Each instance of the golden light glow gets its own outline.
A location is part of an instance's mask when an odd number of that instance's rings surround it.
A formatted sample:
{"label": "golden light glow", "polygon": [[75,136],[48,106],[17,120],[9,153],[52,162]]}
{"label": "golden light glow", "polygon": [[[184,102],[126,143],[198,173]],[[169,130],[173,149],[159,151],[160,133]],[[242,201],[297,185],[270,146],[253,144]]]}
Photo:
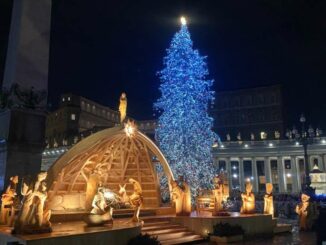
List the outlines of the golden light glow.
{"label": "golden light glow", "polygon": [[182,25],[186,25],[187,23],[186,19],[183,15],[180,19]]}
{"label": "golden light glow", "polygon": [[104,196],[106,199],[110,199],[114,198],[114,194],[112,192],[108,191],[106,191],[105,193],[104,191]]}
{"label": "golden light glow", "polygon": [[128,119],[128,121],[125,125],[125,131],[128,137],[132,137],[134,134],[136,130],[136,126],[134,122],[133,121],[129,121]]}

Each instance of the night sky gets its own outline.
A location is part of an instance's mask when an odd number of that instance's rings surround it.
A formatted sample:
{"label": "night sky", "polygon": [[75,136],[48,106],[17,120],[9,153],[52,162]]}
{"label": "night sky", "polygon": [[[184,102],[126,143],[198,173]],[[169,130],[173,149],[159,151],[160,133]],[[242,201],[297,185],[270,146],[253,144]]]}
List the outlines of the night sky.
{"label": "night sky", "polygon": [[[232,0],[193,0],[178,1],[156,0],[118,1],[98,0],[94,1],[70,0],[53,0],[49,82],[49,101],[54,109],[61,93],[70,92],[81,95],[117,109],[119,96],[122,91],[127,92],[129,107],[129,115],[137,119],[149,119],[154,118],[152,104],[159,96],[159,82],[156,72],[162,68],[162,61],[173,35],[179,28],[179,16],[184,15],[188,18],[190,30],[195,47],[203,55],[208,56],[207,60],[211,78],[215,80],[214,90],[218,91],[275,84],[283,85],[288,124],[292,125],[304,111],[309,122],[326,129],[326,1],[280,0],[258,0],[254,1]],[[0,15],[0,76],[3,72],[4,54],[10,17],[10,0],[1,0]]]}

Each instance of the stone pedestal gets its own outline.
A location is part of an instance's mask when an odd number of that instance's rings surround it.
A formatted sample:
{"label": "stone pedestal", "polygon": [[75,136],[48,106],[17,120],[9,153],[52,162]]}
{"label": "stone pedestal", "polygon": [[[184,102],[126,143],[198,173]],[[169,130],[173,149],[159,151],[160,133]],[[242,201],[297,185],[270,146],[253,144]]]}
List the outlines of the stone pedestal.
{"label": "stone pedestal", "polygon": [[41,168],[41,163],[42,153],[45,146],[44,142],[45,124],[46,117],[44,113],[35,110],[15,109],[0,111],[0,139],[2,143],[0,146],[0,189],[4,189],[4,183],[8,183],[8,179],[12,176],[17,175],[21,177],[28,175],[34,175],[38,174]]}

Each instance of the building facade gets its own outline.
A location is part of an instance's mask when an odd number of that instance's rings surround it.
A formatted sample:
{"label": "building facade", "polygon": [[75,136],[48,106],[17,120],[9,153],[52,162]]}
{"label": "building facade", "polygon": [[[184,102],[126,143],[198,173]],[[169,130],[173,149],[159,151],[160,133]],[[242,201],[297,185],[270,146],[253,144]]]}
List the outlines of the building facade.
{"label": "building facade", "polygon": [[216,93],[215,105],[211,111],[211,114],[214,119],[214,131],[218,133],[222,140],[226,139],[228,134],[231,140],[235,140],[240,137],[243,140],[250,140],[253,136],[257,139],[264,138],[281,138],[284,134],[283,104],[282,95],[282,89],[280,85],[260,87],[221,92]]}
{"label": "building facade", "polygon": [[[88,136],[103,129],[110,128],[120,124],[120,116],[119,112],[108,107],[102,105],[86,98],[69,93],[62,95],[60,100],[58,109],[48,114],[46,122],[46,131],[45,135],[46,139],[46,148],[43,152],[42,157],[42,170],[47,170],[52,164],[57,159],[72,146]],[[147,120],[145,121],[135,121],[140,131],[141,131],[154,140],[154,133],[156,126],[156,120]]]}
{"label": "building facade", "polygon": [[55,148],[63,146],[68,146],[78,142],[81,138],[85,137],[93,131],[97,131],[100,129],[116,126],[119,122],[119,112],[102,105],[83,97],[71,94],[63,94],[61,97],[58,109],[48,115],[46,122],[46,142],[47,148]]}
{"label": "building facade", "polygon": [[[283,193],[297,193],[302,190],[301,186],[305,177],[304,154],[303,147],[298,141],[294,140],[273,140],[251,141],[236,141],[224,142],[213,148],[214,164],[216,172],[222,171],[226,171],[228,176],[229,186],[233,189],[245,190],[245,183],[248,181],[252,182],[254,192],[265,192],[265,183],[272,183],[274,188],[274,192]],[[323,173],[326,169],[326,138],[315,137],[308,147],[309,163],[310,171],[316,164]]]}

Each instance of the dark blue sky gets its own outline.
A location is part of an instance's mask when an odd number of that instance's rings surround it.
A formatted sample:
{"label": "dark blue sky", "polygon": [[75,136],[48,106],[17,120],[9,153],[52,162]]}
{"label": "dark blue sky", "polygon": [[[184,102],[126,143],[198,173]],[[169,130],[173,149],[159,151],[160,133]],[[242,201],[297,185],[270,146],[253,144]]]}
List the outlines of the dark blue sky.
{"label": "dark blue sky", "polygon": [[[142,0],[132,1],[119,1],[97,0],[93,1],[73,0],[53,0],[49,86],[49,101],[55,105],[61,92],[70,92],[79,94],[117,109],[118,97],[122,91],[127,91],[130,115],[138,119],[148,119],[153,117],[152,103],[159,95],[158,89],[159,83],[156,72],[162,68],[162,60],[173,35],[179,28],[179,17],[184,14],[189,20],[189,27],[195,47],[202,55],[206,55],[211,78],[215,79],[215,90],[217,91],[272,84],[283,84],[289,125],[304,111],[315,126],[319,125],[326,129],[326,104],[325,100],[326,82],[326,1],[280,0],[222,0],[199,0],[169,1],[165,0],[147,1]],[[4,48],[6,27],[1,28],[0,51]]]}

